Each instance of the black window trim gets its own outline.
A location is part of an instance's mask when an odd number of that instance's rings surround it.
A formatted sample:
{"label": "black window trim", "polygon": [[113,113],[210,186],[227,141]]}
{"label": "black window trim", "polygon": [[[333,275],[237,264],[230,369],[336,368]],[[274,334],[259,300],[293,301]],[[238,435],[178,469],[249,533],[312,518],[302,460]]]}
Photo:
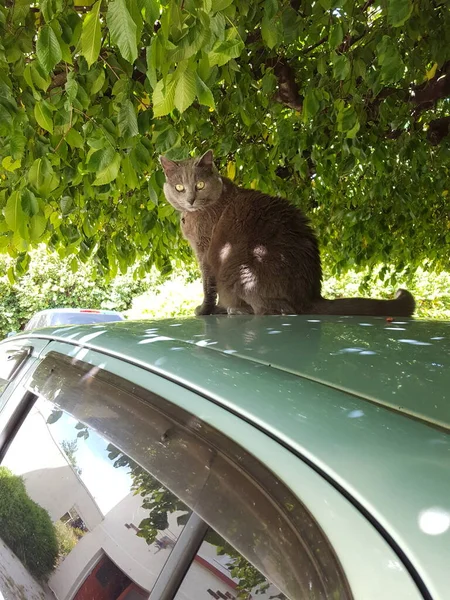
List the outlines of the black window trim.
{"label": "black window trim", "polygon": [[3,345],[9,347],[9,344],[11,344],[11,349],[13,350],[22,351],[22,355],[19,360],[14,366],[12,371],[6,380],[2,380],[7,382],[7,386],[0,396],[4,394],[9,385],[16,377],[28,360],[32,354],[33,346],[26,343],[23,345],[18,344],[14,341],[9,342]]}
{"label": "black window trim", "polygon": [[4,428],[0,433],[0,466],[4,458],[8,449],[32,407],[37,399],[37,395],[27,389],[19,401],[12,414],[8,420]]}

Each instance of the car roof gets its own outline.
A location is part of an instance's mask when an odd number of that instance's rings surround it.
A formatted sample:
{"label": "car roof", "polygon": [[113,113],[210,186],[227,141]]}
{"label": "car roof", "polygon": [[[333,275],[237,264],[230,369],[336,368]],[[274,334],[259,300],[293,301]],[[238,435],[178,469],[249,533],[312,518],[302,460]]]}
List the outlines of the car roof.
{"label": "car roof", "polygon": [[[335,485],[386,530],[418,569],[432,596],[445,598],[448,591],[447,565],[450,558],[450,513],[448,501],[450,494],[449,339],[450,323],[378,318],[303,316],[211,316],[161,321],[133,321],[42,329],[20,336],[27,339],[46,338],[55,341],[49,349],[108,368],[140,385],[141,376],[116,358],[150,370],[164,378],[192,390],[237,415],[288,447]],[[200,418],[210,419],[207,409]],[[91,349],[104,355],[94,357]],[[209,421],[219,429],[220,423]]]}
{"label": "car roof", "polygon": [[299,316],[212,316],[183,319],[173,319],[157,321],[131,321],[59,328],[46,328],[41,334],[82,342],[87,335],[91,347],[120,354],[129,361],[147,362],[152,367],[151,359],[145,349],[148,342],[170,341],[202,347],[286,372],[308,379],[443,427],[450,429],[450,322],[367,317]]}

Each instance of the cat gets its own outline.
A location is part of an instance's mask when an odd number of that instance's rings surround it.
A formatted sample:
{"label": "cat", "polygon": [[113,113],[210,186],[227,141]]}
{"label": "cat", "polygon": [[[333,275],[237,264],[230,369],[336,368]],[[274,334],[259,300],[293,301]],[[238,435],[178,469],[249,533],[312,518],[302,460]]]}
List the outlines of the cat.
{"label": "cat", "polygon": [[181,215],[181,230],[196,254],[202,274],[204,300],[196,310],[197,315],[220,314],[315,314],[393,316],[411,316],[415,308],[414,298],[408,291],[400,289],[393,300],[350,298],[328,300],[321,296],[322,270],[318,242],[309,220],[300,210],[285,199],[235,185],[232,181],[219,175],[213,161],[213,154],[211,149],[200,157],[176,162],[161,155],[160,159],[166,178],[163,191],[168,201]]}

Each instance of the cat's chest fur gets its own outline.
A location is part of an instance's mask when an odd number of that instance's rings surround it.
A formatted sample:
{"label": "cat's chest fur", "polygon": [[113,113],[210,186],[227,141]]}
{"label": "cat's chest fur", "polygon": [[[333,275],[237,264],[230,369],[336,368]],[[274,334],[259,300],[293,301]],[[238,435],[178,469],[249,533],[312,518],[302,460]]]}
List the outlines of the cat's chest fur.
{"label": "cat's chest fur", "polygon": [[214,230],[221,216],[223,209],[219,202],[217,204],[206,209],[195,211],[183,212],[181,216],[181,228],[183,235],[188,241],[194,250],[198,257],[204,257],[210,246]]}

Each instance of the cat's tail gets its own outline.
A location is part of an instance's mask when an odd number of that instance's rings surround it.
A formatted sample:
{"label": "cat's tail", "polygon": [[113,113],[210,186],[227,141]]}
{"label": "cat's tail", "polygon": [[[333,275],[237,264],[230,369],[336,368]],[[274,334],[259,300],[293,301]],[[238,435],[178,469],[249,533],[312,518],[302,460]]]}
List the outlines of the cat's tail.
{"label": "cat's tail", "polygon": [[415,308],[415,300],[411,293],[403,289],[399,289],[395,295],[395,299],[391,300],[385,300],[365,298],[346,298],[330,300],[322,298],[315,303],[310,310],[311,314],[347,315],[362,316],[388,316],[396,317],[400,316],[407,317],[411,316],[414,312]]}

